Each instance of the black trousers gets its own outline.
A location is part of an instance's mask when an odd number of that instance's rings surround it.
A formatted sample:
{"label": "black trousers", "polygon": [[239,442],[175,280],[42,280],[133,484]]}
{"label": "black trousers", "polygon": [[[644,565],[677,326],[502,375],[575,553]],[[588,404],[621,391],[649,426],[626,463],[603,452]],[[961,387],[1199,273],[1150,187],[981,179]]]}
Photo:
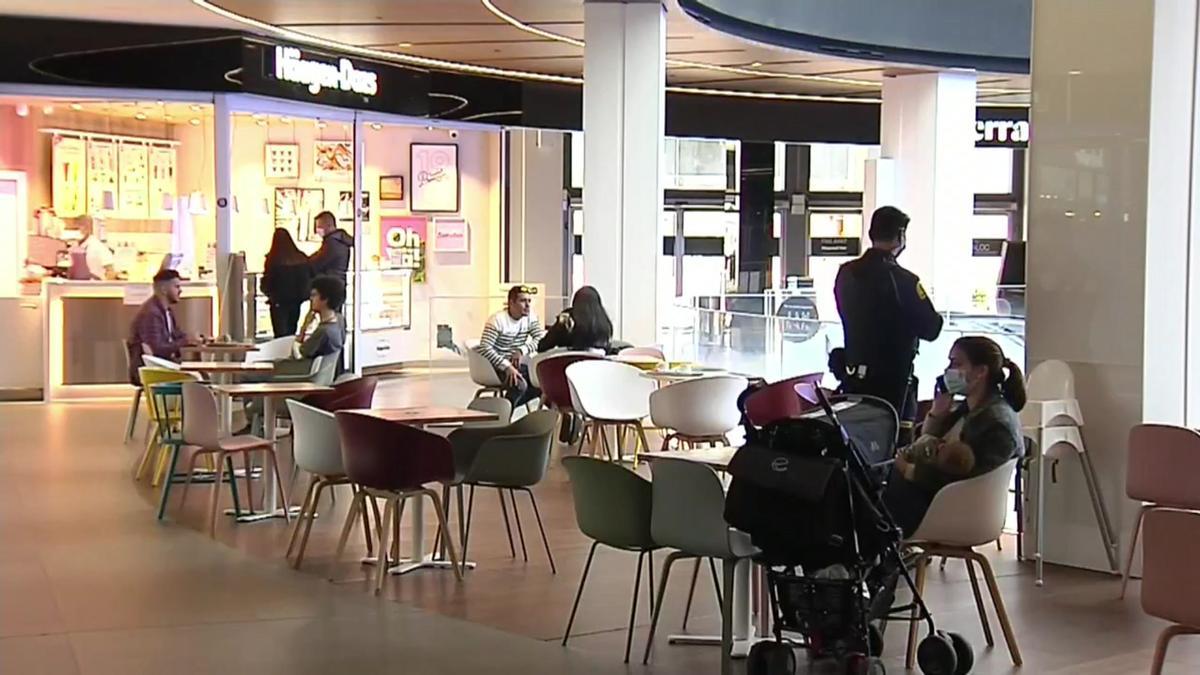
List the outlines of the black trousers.
{"label": "black trousers", "polygon": [[270,306],[270,315],[274,336],[278,338],[296,334],[300,318],[302,303],[288,304],[273,303]]}

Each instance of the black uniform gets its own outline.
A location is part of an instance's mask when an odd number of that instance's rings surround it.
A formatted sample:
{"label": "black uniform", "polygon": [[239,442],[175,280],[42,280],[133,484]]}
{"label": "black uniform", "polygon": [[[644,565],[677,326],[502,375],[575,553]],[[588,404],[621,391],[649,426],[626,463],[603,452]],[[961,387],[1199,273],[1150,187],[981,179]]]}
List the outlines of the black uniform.
{"label": "black uniform", "polygon": [[845,358],[848,374],[843,384],[848,392],[874,395],[889,401],[896,409],[902,422],[911,422],[915,412],[915,400],[911,400],[910,383],[919,340],[933,341],[939,336],[944,320],[935,309],[916,275],[900,266],[890,252],[872,248],[857,259],[842,265],[835,280],[835,296],[845,335]]}

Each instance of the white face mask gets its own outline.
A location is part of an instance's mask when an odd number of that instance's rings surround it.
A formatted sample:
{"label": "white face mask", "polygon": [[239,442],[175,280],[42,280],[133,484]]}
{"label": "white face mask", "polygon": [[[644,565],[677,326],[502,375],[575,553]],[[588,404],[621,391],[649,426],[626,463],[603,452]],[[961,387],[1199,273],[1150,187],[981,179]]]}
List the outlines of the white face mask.
{"label": "white face mask", "polygon": [[944,382],[949,393],[953,395],[965,395],[969,389],[966,375],[962,370],[955,368],[948,368],[943,375]]}

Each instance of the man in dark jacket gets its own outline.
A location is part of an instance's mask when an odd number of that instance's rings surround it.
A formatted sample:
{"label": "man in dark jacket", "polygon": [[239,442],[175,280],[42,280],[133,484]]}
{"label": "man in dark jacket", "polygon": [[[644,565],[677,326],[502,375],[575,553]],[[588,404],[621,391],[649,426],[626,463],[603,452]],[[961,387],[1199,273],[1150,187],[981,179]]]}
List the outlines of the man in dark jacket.
{"label": "man in dark jacket", "polygon": [[844,331],[846,375],[843,385],[847,392],[877,396],[890,402],[896,408],[903,429],[910,431],[915,413],[915,393],[912,384],[913,364],[920,340],[933,341],[939,336],[944,321],[932,304],[917,275],[899,265],[895,257],[905,248],[908,216],[895,207],[886,206],[878,209],[872,216],[869,232],[872,247],[859,258],[841,266],[835,281],[835,296]]}
{"label": "man in dark jacket", "polygon": [[345,282],[354,243],[353,236],[337,226],[336,219],[332,212],[323,211],[314,219],[315,229],[324,238],[321,247],[310,259],[313,275],[332,275]]}

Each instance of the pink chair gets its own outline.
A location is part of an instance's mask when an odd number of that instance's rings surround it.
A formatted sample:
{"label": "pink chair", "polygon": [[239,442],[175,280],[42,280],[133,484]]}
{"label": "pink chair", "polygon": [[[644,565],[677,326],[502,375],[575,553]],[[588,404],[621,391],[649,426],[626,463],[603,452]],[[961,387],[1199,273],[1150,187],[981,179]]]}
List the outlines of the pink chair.
{"label": "pink chair", "polygon": [[1121,597],[1124,597],[1142,523],[1148,512],[1159,507],[1200,510],[1200,488],[1194,478],[1200,474],[1200,433],[1187,428],[1156,424],[1142,424],[1130,429],[1126,481],[1126,494],[1130,499],[1141,502],[1141,507],[1136,521],[1123,572]]}
{"label": "pink chair", "polygon": [[657,347],[631,347],[620,350],[618,354],[620,356],[630,357],[634,356],[651,357],[661,361],[666,360],[663,350]]}
{"label": "pink chair", "polygon": [[1200,568],[1200,513],[1166,508],[1152,508],[1143,514],[1144,540],[1144,566],[1141,598],[1144,611],[1149,615],[1172,622],[1158,637],[1150,674],[1161,675],[1168,645],[1178,635],[1200,634],[1200,585],[1196,584],[1196,570]]}
{"label": "pink chair", "polygon": [[811,373],[768,384],[748,396],[744,402],[745,412],[750,422],[756,426],[762,426],[774,421],[798,415],[816,406],[802,399],[797,392],[797,386],[803,384],[818,386],[824,377],[824,373]]}

